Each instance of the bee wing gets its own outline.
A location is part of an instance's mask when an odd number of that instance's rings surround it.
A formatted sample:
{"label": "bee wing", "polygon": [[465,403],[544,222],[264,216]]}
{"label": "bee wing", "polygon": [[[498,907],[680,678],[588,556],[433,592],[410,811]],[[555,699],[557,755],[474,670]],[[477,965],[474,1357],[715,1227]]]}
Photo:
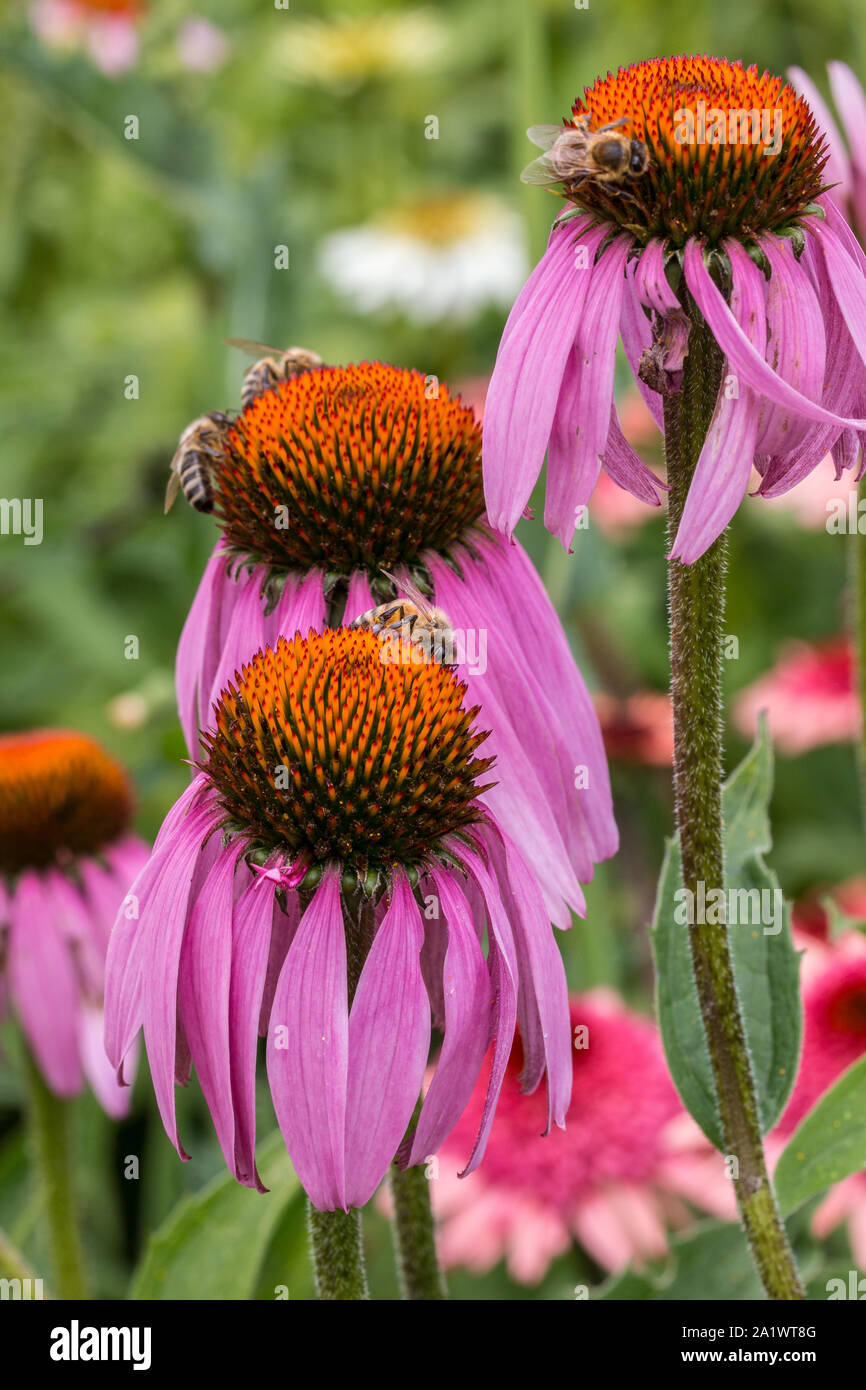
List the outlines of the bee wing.
{"label": "bee wing", "polygon": [[396,586],[398,593],[413,603],[422,615],[428,618],[435,617],[435,610],[428,599],[408,577],[401,578],[384,568],[381,572]]}
{"label": "bee wing", "polygon": [[630,118],[626,114],[615,121],[598,128],[599,129],[593,133],[597,135],[605,131],[616,129],[628,123]]}
{"label": "bee wing", "polygon": [[562,133],[568,128],[564,126],[553,124],[536,124],[528,128],[526,132],[528,139],[535,145],[545,151],[549,150]]}
{"label": "bee wing", "polygon": [[[177,496],[180,486],[180,477],[173,465],[166,489],[164,507],[164,514],[167,514],[171,508]],[[171,464],[174,465],[174,459]]]}
{"label": "bee wing", "polygon": [[283,350],[252,340],[241,338],[226,338],[224,343],[242,351],[254,359],[272,356],[281,356]]}
{"label": "bee wing", "polygon": [[554,185],[562,182],[562,177],[553,170],[546,155],[542,155],[533,161],[522,170],[520,177],[521,181],[527,184],[542,186]]}

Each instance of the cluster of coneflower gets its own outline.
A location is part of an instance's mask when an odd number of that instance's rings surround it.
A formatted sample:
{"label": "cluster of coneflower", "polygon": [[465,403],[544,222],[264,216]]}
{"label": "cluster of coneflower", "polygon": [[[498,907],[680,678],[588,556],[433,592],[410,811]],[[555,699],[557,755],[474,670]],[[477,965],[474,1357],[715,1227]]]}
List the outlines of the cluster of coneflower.
{"label": "cluster of coneflower", "polygon": [[[661,485],[624,441],[613,398],[615,348],[620,337],[641,391],[666,435],[671,506],[671,582],[677,799],[685,879],[712,876],[721,861],[717,664],[710,654],[720,613],[720,538],[757,467],[767,494],[792,486],[832,450],[838,468],[854,467],[866,421],[866,277],[862,252],[826,189],[824,141],[804,100],[780,79],[720,60],[676,58],[642,63],[594,83],[559,130],[544,134],[541,174],[561,190],[567,207],[506,325],[481,430],[470,409],[416,372],[384,365],[316,366],[249,399],[208,460],[220,536],[179,641],[176,688],[194,774],[147,857],[125,831],[130,805],[122,774],[84,739],[50,733],[0,745],[3,874],[10,905],[9,976],[26,1035],[50,1083],[63,1095],[78,1087],[80,1058],[109,1106],[117,1101],[90,1024],[101,998],[107,898],[125,892],[107,951],[106,1054],[124,1081],[142,1028],[162,1121],[182,1158],[173,1094],[194,1064],[227,1164],[240,1182],[262,1189],[255,1162],[255,1084],[259,1038],[265,1038],[270,1091],[289,1155],[317,1213],[335,1213],[336,1225],[311,1224],[325,1289],[344,1214],[367,1203],[391,1165],[412,1170],[443,1146],[475,1094],[488,1048],[493,1052],[465,1172],[481,1162],[519,1024],[524,1091],[546,1082],[545,1126],[564,1125],[572,1084],[571,1028],[564,972],[550,923],[566,928],[596,865],[618,844],[600,732],[589,696],[538,576],[512,536],[548,452],[546,525],[568,545],[601,468],[648,503],[659,504]],[[369,611],[419,592],[457,628],[486,632],[489,660],[483,672],[422,656],[388,662]],[[779,143],[682,141],[679,113],[700,101],[711,107],[780,112]],[[710,1041],[731,1152],[749,1131],[749,1084],[734,996],[730,1027]],[[776,1245],[777,1296],[798,1297],[778,1221],[749,1205],[766,1180],[758,1134],[756,1168],[739,1183],[741,1213],[755,1247]],[[725,961],[694,933],[693,956],[705,1020],[729,997]]]}

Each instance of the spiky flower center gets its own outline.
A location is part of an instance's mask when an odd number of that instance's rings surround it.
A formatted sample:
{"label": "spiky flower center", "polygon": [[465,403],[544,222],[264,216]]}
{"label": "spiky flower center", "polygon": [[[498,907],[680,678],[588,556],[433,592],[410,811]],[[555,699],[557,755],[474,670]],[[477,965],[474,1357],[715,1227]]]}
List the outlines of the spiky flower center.
{"label": "spiky flower center", "polygon": [[481,818],[477,780],[494,761],[473,756],[487,735],[472,728],[478,710],[463,707],[465,688],[446,667],[433,663],[383,663],[379,639],[368,630],[342,629],[279,640],[275,649],[261,650],[224,690],[216,707],[214,731],[202,735],[206,754],[202,767],[217,789],[230,829],[246,838],[251,846],[314,865],[335,862],[363,874],[395,865],[416,866],[435,855],[442,838]]}
{"label": "spiky flower center", "polygon": [[131,790],[124,770],[91,739],[70,731],[37,731],[0,737],[0,873],[13,874],[27,868],[41,868],[72,856],[97,854],[128,827],[132,809]]}
{"label": "spiky flower center", "polygon": [[737,62],[701,57],[674,57],[641,62],[597,80],[574,105],[569,124],[592,132],[625,118],[613,134],[643,143],[649,159],[641,176],[606,182],[591,175],[563,182],[564,195],[584,209],[633,233],[642,243],[657,234],[681,247],[689,236],[703,235],[713,242],[731,234],[747,241],[765,230],[780,230],[796,222],[823,188],[822,173],[827,156],[821,133],[806,102],[781,78]]}
{"label": "spiky flower center", "polygon": [[257,397],[238,417],[214,476],[215,509],[231,548],[273,567],[307,570],[315,566],[344,575],[361,568],[376,576],[382,568],[413,564],[427,547],[445,555],[476,524],[484,511],[479,427],[471,410],[449,396],[447,388],[422,374],[377,363],[312,370]]}

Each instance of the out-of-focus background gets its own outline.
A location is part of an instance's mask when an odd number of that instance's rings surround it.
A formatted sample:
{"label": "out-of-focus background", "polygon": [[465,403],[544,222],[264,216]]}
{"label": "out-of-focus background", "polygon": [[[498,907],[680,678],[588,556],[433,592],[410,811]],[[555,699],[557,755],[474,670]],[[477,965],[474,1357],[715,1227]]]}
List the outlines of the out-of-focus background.
{"label": "out-of-focus background", "polygon": [[[770,8],[739,0],[708,8],[677,0],[650,6],[643,0],[474,0],[437,6],[382,0],[209,1],[145,0],[4,2],[0,35],[0,429],[3,497],[44,499],[43,543],[0,534],[0,730],[52,724],[82,728],[99,738],[131,768],[140,800],[139,829],[150,838],[188,778],[173,699],[173,660],[180,631],[217,530],[182,503],[162,515],[169,461],[182,428],[204,410],[236,408],[246,358],[223,342],[229,335],[315,348],[330,363],[379,358],[435,374],[480,406],[509,304],[543,246],[558,203],[517,180],[533,153],[524,127],[561,119],[582,87],[606,69],[666,53],[706,51],[781,71],[800,64],[825,88],[825,61],[840,57],[866,77],[866,36],[855,0],[781,0]],[[730,765],[747,749],[753,708],[769,702],[777,749],[773,864],[789,897],[812,899],[862,871],[863,851],[851,741],[858,717],[844,644],[846,542],[826,530],[826,497],[848,495],[829,466],[781,502],[746,501],[732,528],[729,612]],[[599,490],[570,557],[532,521],[520,533],[547,583],[607,727],[623,849],[588,888],[589,917],[562,943],[573,988],[612,987],[641,1012],[652,1005],[646,926],[671,817],[664,519],[608,488]],[[92,1109],[83,1125],[91,1238],[101,1292],[111,1292],[176,1199],[220,1171],[219,1152],[195,1095],[184,1099],[195,1162],[181,1166],[157,1124],[144,1078],[132,1122],[116,1132]],[[14,1073],[0,1065],[0,1224],[12,1223],[25,1247],[32,1239]],[[497,1264],[489,1275],[456,1275],[462,1297],[542,1297],[574,1275],[566,1257],[529,1291]],[[623,371],[620,412],[635,447],[662,473],[658,436]],[[133,1198],[115,1176],[120,1156],[144,1152],[142,1181]],[[387,1290],[387,1231],[374,1226],[374,1263]],[[782,661],[781,683],[747,692]],[[291,1293],[304,1296],[302,1260]]]}

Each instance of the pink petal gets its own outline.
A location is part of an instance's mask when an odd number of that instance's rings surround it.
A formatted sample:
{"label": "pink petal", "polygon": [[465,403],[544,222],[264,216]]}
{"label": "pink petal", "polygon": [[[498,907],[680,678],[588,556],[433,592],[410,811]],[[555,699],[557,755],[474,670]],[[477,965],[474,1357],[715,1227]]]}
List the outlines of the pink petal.
{"label": "pink petal", "polygon": [[[758,399],[747,385],[741,385],[738,397],[728,398],[725,389],[727,362],[714,412],[689,490],[671,556],[689,565],[705,552],[725,528],[746,494],[754,457],[758,420]],[[761,273],[741,249],[733,243],[728,245],[733,275],[730,312],[757,352],[763,354],[766,342],[765,302]]]}
{"label": "pink petal", "polygon": [[419,960],[423,937],[422,921],[411,890],[401,869],[395,871],[391,901],[365,961],[349,1016],[349,1059],[346,1113],[346,1202],[360,1208],[370,1199],[395,1156],[419,1098],[430,1046],[430,1009]]}
{"label": "pink petal", "polygon": [[602,462],[604,470],[616,484],[640,500],[657,507],[661,505],[662,491],[666,486],[642,461],[622,434],[615,402],[611,408],[609,431],[605,445]]}
{"label": "pink petal", "polygon": [[423,1162],[437,1152],[459,1119],[469,1101],[480,1072],[489,1039],[491,996],[487,967],[474,927],[470,907],[456,877],[444,871],[437,871],[431,876],[447,929],[447,947],[443,969],[445,1025],[443,1046],[421,1112],[406,1166]]}
{"label": "pink petal", "polygon": [[10,992],[23,1030],[40,1069],[51,1089],[60,1096],[72,1096],[81,1090],[82,1078],[78,1049],[78,1021],[79,991],[69,947],[55,924],[56,910],[49,877],[28,870],[20,875],[11,898],[8,946],[8,972]]}
{"label": "pink petal", "polygon": [[520,1079],[523,1092],[532,1093],[546,1073],[548,1094],[547,1134],[553,1123],[565,1129],[565,1117],[571,1098],[573,1073],[572,1042],[568,996],[564,968],[538,888],[522,856],[510,839],[492,825],[487,840],[513,931],[519,975],[518,1018],[524,1053],[524,1067]]}
{"label": "pink petal", "polygon": [[[866,420],[850,420],[836,415],[804,397],[776,375],[752,345],[739,325],[703,263],[701,244],[694,240],[688,240],[685,252],[685,269],[687,284],[719,345],[728,358],[731,366],[745,384],[777,404],[788,407],[813,420],[841,428],[847,425],[859,429],[866,429]],[[810,219],[810,231],[814,234],[818,219]],[[753,266],[754,275],[761,272]],[[737,244],[730,242],[728,249]]]}
{"label": "pink petal", "polygon": [[606,248],[593,269],[580,272],[588,282],[581,312],[575,328],[574,351],[567,359],[549,441],[547,487],[545,505],[545,524],[568,548],[579,520],[578,508],[588,502],[600,472],[602,452],[609,433],[620,309],[625,286],[624,269],[631,241],[621,236]]}
{"label": "pink petal", "polygon": [[481,893],[487,915],[489,935],[489,965],[494,996],[494,1020],[495,1044],[486,1097],[479,1130],[469,1161],[460,1176],[465,1177],[477,1168],[483,1157],[513,1043],[517,1019],[517,987],[518,965],[512,930],[503,906],[498,886],[481,860],[473,855],[467,854],[464,847],[456,843],[453,850],[460,855]]}
{"label": "pink petal", "polygon": [[348,626],[358,617],[368,612],[376,606],[372,596],[366,573],[360,570],[352,571],[350,579],[342,622],[342,626]]}
{"label": "pink petal", "polygon": [[231,1082],[229,1016],[229,992],[232,969],[232,921],[236,874],[240,855],[246,844],[237,838],[218,858],[192,908],[182,941],[178,983],[179,1009],[192,1060],[207,1104],[211,1113],[223,1156],[239,1181],[250,1184],[253,1175],[235,1170],[235,1129]]}
{"label": "pink petal", "polygon": [[850,190],[857,225],[862,229],[866,224],[866,159],[863,152],[866,135],[866,97],[856,76],[846,64],[832,60],[827,66],[832,94],[843,123],[850,151],[850,163],[853,167]]}
{"label": "pink petal", "polygon": [[105,1112],[113,1118],[124,1118],[128,1113],[131,1094],[131,1085],[136,1071],[137,1047],[134,1043],[125,1063],[125,1080],[123,1086],[118,1082],[116,1070],[108,1059],[104,1045],[104,1014],[101,1006],[92,1002],[82,1001],[79,1013],[79,1049],[84,1071],[92,1089]]}
{"label": "pink petal", "polygon": [[827,194],[844,214],[851,189],[850,163],[845,145],[829,109],[818,89],[803,69],[794,66],[788,69],[789,80],[798,94],[804,97],[825,137],[829,153],[824,172],[824,180],[832,185]]}
{"label": "pink petal", "polygon": [[254,881],[247,885],[235,906],[232,920],[231,973],[228,1007],[228,1036],[232,1102],[234,1114],[234,1155],[230,1166],[239,1180],[261,1192],[265,1191],[255,1165],[256,1107],[256,1072],[259,1023],[271,943],[273,915],[278,909],[275,898],[276,885]]}
{"label": "pink petal", "polygon": [[580,218],[552,231],[548,248],[513,307],[501,341],[486,400],[483,429],[484,486],[488,514],[495,529],[511,533],[523,513],[541,467],[555,417],[562,378],[590,283],[594,275],[593,257],[607,230],[590,226],[580,240],[590,263],[582,270],[575,265],[576,238],[589,224]]}
{"label": "pink petal", "polygon": [[347,1209],[345,1143],[348,1061],[348,1025],[346,947],[338,870],[329,868],[300,922],[279,977],[272,1010],[267,1047],[268,1075],[277,1119],[297,1174],[313,1205],[322,1210]]}

